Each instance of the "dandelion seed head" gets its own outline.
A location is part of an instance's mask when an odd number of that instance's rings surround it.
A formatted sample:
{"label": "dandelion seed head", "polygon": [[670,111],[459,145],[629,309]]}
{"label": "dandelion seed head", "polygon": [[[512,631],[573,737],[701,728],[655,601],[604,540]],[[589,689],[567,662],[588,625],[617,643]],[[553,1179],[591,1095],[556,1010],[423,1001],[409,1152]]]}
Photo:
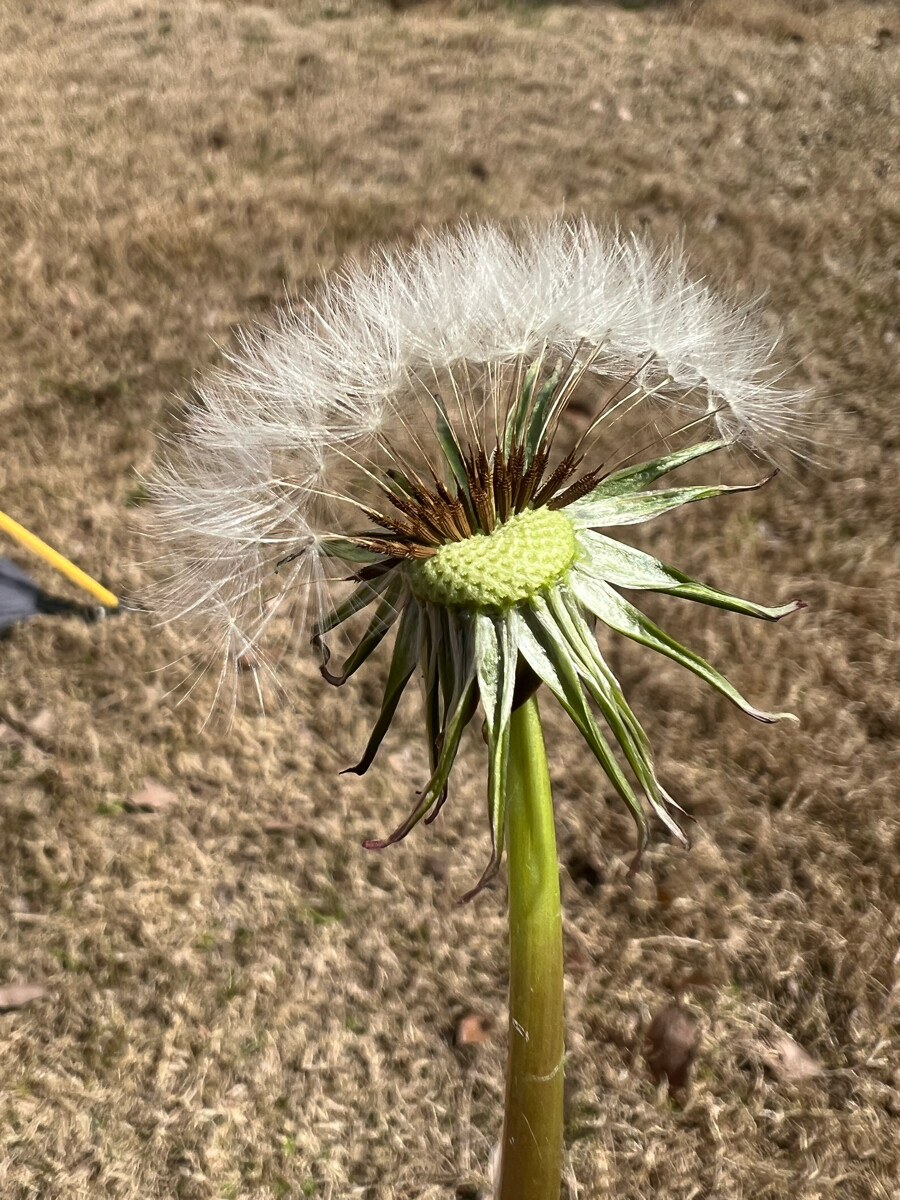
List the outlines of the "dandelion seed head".
{"label": "dandelion seed head", "polygon": [[445,444],[435,432],[444,411],[460,454],[482,445],[490,457],[512,394],[530,365],[540,360],[543,379],[561,363],[573,378],[582,363],[614,399],[603,416],[609,435],[601,450],[613,463],[626,457],[616,440],[615,424],[640,407],[649,428],[664,413],[685,424],[707,420],[726,440],[742,439],[759,449],[803,435],[797,394],[782,389],[774,374],[771,339],[757,325],[752,308],[731,306],[689,275],[678,248],[659,253],[640,237],[598,230],[586,220],[560,219],[507,232],[493,223],[464,223],[454,230],[421,237],[411,248],[377,250],[367,265],[349,264],[329,278],[309,300],[284,308],[267,327],[244,331],[218,371],[200,383],[182,435],[157,465],[155,483],[157,526],[171,572],[158,604],[167,617],[195,617],[206,645],[218,647],[232,665],[253,649],[301,644],[346,591],[347,563],[329,553],[330,540],[354,535],[368,526],[372,509],[389,512],[386,538],[396,538],[405,518],[383,495],[389,472],[430,485],[436,470],[443,486],[453,485]]}
{"label": "dandelion seed head", "polygon": [[[343,268],[309,300],[282,311],[269,329],[245,332],[221,369],[201,384],[181,438],[160,457],[154,488],[162,558],[173,568],[163,601],[169,615],[194,618],[207,655],[218,655],[217,697],[249,677],[260,700],[283,652],[308,640],[320,651],[323,678],[340,687],[391,633],[393,645],[381,710],[355,772],[369,769],[413,674],[423,675],[430,777],[408,816],[389,837],[365,843],[382,849],[440,813],[463,730],[481,705],[488,748],[488,805],[492,853],[472,896],[497,872],[503,854],[511,713],[541,685],[562,704],[636,822],[639,854],[648,840],[648,808],[673,836],[683,838],[675,802],[658,781],[648,739],[593,635],[595,623],[679,663],[755,719],[768,723],[788,715],[755,709],[713,666],[668,636],[621,592],[656,591],[774,622],[802,605],[761,606],[705,585],[603,531],[643,523],[692,503],[760,485],[654,486],[666,475],[742,439],[758,450],[803,431],[796,398],[773,377],[771,341],[759,332],[751,309],[731,307],[689,274],[677,248],[658,254],[636,237],[601,233],[587,222],[558,220],[510,235],[493,224],[467,224]],[[331,639],[346,633],[351,648],[338,666]],[[615,749],[598,726],[595,709],[603,716]]]}

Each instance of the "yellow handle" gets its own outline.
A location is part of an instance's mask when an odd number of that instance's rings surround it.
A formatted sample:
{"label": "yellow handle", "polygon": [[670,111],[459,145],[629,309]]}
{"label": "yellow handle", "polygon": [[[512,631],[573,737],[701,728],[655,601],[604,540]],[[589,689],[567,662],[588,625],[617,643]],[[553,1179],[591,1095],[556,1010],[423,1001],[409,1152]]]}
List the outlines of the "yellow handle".
{"label": "yellow handle", "polygon": [[90,593],[106,607],[117,608],[119,604],[118,598],[75,565],[40,539],[0,510],[0,529],[45,560],[73,582]]}

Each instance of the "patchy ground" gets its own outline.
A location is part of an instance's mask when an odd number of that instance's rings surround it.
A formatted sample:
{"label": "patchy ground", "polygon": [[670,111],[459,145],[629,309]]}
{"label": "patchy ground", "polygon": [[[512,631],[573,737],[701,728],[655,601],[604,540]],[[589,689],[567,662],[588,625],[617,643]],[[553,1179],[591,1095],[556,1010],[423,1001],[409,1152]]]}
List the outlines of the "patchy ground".
{"label": "patchy ground", "polygon": [[[633,881],[626,880],[632,827],[567,726],[545,701],[556,785],[568,955],[568,1197],[686,1200],[896,1198],[900,1168],[898,693],[900,249],[900,22],[893,4],[851,2],[531,5],[349,3],[38,0],[0,10],[0,420],[0,504],[120,591],[141,592],[143,484],[157,429],[172,430],[193,372],[216,360],[235,323],[251,321],[349,254],[465,213],[510,218],[572,210],[667,237],[682,231],[695,267],[747,297],[765,289],[795,380],[815,387],[826,467],[782,476],[763,492],[671,518],[655,542],[681,567],[770,602],[802,594],[811,609],[774,629],[668,603],[669,626],[725,667],[753,700],[797,711],[800,728],[762,729],[632,646],[614,660],[655,740],[666,781],[699,821],[692,852],[660,842]],[[48,618],[0,643],[0,1191],[5,1200],[267,1200],[278,1197],[457,1200],[480,1194],[501,1122],[505,969],[503,886],[461,910],[453,900],[478,874],[486,852],[481,747],[469,737],[453,801],[437,824],[386,855],[365,854],[359,841],[389,827],[425,775],[414,704],[367,780],[336,775],[358,752],[378,694],[376,673],[336,695],[302,662],[288,686],[291,703],[262,721],[248,705],[228,731],[202,726],[208,695],[175,709],[165,696],[182,635],[126,616],[92,628]],[[655,1088],[640,1049],[648,1022],[679,987],[703,1030],[691,1087],[680,1105]],[[454,1029],[470,1013],[489,1040],[456,1048]],[[43,566],[11,551],[49,585]]]}

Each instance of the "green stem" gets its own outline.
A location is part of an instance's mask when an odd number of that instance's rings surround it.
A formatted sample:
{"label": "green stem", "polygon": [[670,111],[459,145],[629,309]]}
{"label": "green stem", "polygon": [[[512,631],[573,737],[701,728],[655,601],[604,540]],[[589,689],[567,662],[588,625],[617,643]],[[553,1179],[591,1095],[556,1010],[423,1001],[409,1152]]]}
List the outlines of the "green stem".
{"label": "green stem", "polygon": [[509,1048],[506,1103],[498,1200],[558,1200],[562,1165],[564,1026],[562,932],[558,870],[551,789],[537,701],[534,696],[512,713],[508,777],[508,875],[510,943]]}

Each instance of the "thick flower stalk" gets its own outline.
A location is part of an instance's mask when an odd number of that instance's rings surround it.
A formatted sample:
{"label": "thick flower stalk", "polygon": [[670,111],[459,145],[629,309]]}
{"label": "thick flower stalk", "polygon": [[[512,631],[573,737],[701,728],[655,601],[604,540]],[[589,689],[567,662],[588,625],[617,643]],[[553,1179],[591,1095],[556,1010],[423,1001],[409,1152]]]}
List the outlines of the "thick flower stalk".
{"label": "thick flower stalk", "polygon": [[[179,561],[168,596],[171,610],[201,616],[222,649],[222,682],[242,664],[260,672],[269,661],[264,643],[283,643],[305,630],[320,654],[324,679],[341,686],[389,636],[393,645],[381,709],[355,771],[370,767],[413,676],[422,679],[430,776],[403,822],[368,847],[385,848],[440,813],[464,730],[480,709],[487,743],[487,807],[492,850],[471,897],[498,873],[509,831],[512,950],[516,962],[559,924],[550,800],[533,696],[541,683],[561,704],[636,822],[640,854],[653,816],[679,839],[678,807],[660,782],[645,732],[600,646],[616,633],[674,660],[761,722],[786,716],[755,709],[715,668],[667,634],[622,593],[659,592],[773,622],[799,608],[799,602],[764,606],[701,583],[616,537],[618,531],[662,517],[687,504],[747,490],[760,484],[670,484],[670,473],[725,452],[737,439],[757,448],[795,424],[795,399],[771,379],[768,348],[747,317],[688,279],[678,255],[654,256],[640,240],[599,233],[585,221],[559,221],[509,237],[492,225],[464,227],[345,271],[265,333],[246,339],[231,367],[203,386],[183,441],[157,476],[158,512]],[[506,1142],[502,1200],[544,1200],[558,1189],[559,1113],[552,1130],[534,1130],[545,1102],[515,1091],[511,1066],[509,1111],[534,1105],[532,1162],[522,1136]],[[522,1068],[522,1079],[561,1077],[561,974],[552,972],[535,1021],[549,1025],[551,1072]],[[348,634],[345,657],[335,666],[333,639]],[[531,1029],[526,1038],[539,1058],[541,1030]],[[541,932],[525,913],[543,913]],[[556,908],[544,903],[552,881]]]}

